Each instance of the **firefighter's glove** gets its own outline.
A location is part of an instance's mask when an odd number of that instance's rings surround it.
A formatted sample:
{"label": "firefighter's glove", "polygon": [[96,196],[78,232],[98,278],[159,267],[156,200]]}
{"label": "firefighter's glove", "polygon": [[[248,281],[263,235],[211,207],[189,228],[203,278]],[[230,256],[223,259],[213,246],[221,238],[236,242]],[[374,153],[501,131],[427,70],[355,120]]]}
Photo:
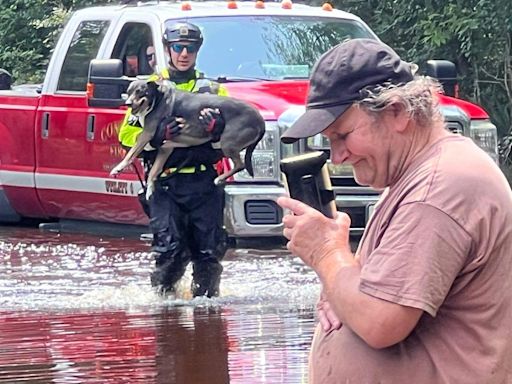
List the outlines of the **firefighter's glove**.
{"label": "firefighter's glove", "polygon": [[206,130],[209,134],[212,142],[218,142],[224,129],[225,125],[225,121],[219,109],[205,108],[201,110],[199,119],[203,124]]}
{"label": "firefighter's glove", "polygon": [[178,136],[183,128],[185,122],[183,118],[172,116],[164,116],[159,123],[155,134],[150,142],[150,145],[155,148],[159,148],[165,140],[172,140]]}

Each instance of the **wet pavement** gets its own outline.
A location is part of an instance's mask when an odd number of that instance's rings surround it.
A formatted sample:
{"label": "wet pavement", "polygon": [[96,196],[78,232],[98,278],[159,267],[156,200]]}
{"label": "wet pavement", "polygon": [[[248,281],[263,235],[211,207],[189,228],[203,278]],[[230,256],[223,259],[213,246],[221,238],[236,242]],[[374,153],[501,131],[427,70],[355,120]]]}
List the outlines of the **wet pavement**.
{"label": "wet pavement", "polygon": [[164,299],[154,293],[149,283],[149,276],[152,266],[147,243],[134,238],[116,238],[93,235],[61,234],[20,227],[0,227],[0,383],[184,383],[188,384],[245,383],[307,383],[307,357],[314,327],[314,306],[319,290],[317,277],[296,258],[292,258],[284,247],[267,249],[231,248],[223,261],[224,269],[220,298],[211,299],[190,297],[191,270],[187,272],[178,289],[177,297]]}

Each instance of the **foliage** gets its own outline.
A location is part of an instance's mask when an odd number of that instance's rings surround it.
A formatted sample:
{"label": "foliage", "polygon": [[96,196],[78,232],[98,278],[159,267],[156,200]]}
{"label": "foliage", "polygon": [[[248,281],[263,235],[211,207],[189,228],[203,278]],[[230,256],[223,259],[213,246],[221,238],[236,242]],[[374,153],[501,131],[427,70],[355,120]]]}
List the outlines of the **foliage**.
{"label": "foliage", "polygon": [[[44,77],[45,70],[48,64],[49,58],[57,38],[64,24],[72,11],[94,4],[100,3],[93,0],[0,0],[0,67],[6,69],[12,73],[17,83],[32,82],[41,82]],[[113,0],[107,0],[102,3],[113,2]]]}
{"label": "foliage", "polygon": [[[365,1],[333,0],[336,6],[361,16],[387,44],[393,47],[406,59],[420,64],[429,59],[445,59],[455,62],[459,72],[462,97],[483,106],[489,113],[493,122],[497,125],[500,137],[512,136],[512,10],[509,0],[369,0]],[[501,154],[512,153],[503,146],[510,145],[511,140],[501,140]]]}

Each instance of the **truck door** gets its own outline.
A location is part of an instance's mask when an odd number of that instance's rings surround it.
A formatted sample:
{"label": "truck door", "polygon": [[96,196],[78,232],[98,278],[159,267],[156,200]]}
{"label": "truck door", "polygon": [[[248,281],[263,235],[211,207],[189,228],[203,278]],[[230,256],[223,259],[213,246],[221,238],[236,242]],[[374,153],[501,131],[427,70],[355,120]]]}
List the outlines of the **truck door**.
{"label": "truck door", "polygon": [[[137,160],[121,174],[115,178],[107,176],[111,169],[122,160],[125,154],[118,141],[118,133],[126,111],[125,106],[118,109],[96,107],[89,110],[88,119],[94,119],[94,137],[89,144],[94,154],[93,166],[104,174],[102,195],[108,199],[106,210],[112,215],[104,220],[125,223],[146,223],[147,219],[135,197],[142,187],[136,172],[138,169],[139,177],[143,177],[143,169],[141,162]],[[130,77],[151,75],[155,69],[151,67],[150,63],[154,65],[155,59],[154,51],[163,54],[162,43],[158,47],[153,44],[155,40],[149,23],[139,22],[148,16],[140,13],[129,18],[126,14],[116,27],[110,39],[109,46],[105,47],[103,58],[113,58],[120,59],[123,63],[124,75]]]}
{"label": "truck door", "polygon": [[[64,52],[60,61],[52,62],[48,71],[60,74],[50,81],[43,90],[41,106],[38,113],[36,135],[36,152],[37,156],[36,183],[41,200],[48,215],[52,217],[136,224],[146,223],[146,219],[135,197],[140,185],[134,173],[127,173],[116,179],[109,177],[110,169],[123,157],[117,138],[117,132],[125,113],[125,109],[88,108],[86,94],[88,69],[90,60],[101,56],[104,47],[110,44],[112,33],[109,29],[111,21],[101,18],[74,22],[72,18],[67,28],[73,28],[68,40],[59,41],[56,50]],[[127,43],[118,51],[125,61],[126,74],[130,76],[134,63],[131,44]]]}
{"label": "truck door", "polygon": [[[77,218],[82,219],[91,218],[91,204],[100,205],[101,199],[98,193],[102,184],[99,177],[103,176],[91,161],[94,155],[91,150],[90,140],[87,136],[88,110],[85,91],[88,71],[88,62],[97,55],[102,41],[109,27],[110,20],[83,20],[72,27],[74,32],[68,41],[64,35],[58,43],[55,53],[60,59],[55,59],[48,70],[47,81],[56,83],[47,85],[47,90],[43,89],[42,98],[36,121],[36,130],[35,134],[37,162],[35,180],[39,195],[48,215],[61,218]],[[60,74],[52,79],[52,73]],[[71,32],[68,25],[67,32]]]}

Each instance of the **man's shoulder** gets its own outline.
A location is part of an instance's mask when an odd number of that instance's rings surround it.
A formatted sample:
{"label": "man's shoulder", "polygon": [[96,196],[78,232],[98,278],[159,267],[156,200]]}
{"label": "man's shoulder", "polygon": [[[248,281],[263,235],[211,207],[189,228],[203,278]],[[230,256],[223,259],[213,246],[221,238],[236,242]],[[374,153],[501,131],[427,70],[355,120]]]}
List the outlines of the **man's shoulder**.
{"label": "man's shoulder", "polygon": [[402,204],[418,202],[426,203],[447,213],[452,217],[471,213],[477,206],[481,207],[491,202],[496,203],[502,199],[504,203],[509,202],[509,190],[503,187],[505,183],[502,173],[490,157],[468,138],[454,135],[443,139],[434,144],[426,154],[402,177],[402,181],[396,186],[395,191]]}

